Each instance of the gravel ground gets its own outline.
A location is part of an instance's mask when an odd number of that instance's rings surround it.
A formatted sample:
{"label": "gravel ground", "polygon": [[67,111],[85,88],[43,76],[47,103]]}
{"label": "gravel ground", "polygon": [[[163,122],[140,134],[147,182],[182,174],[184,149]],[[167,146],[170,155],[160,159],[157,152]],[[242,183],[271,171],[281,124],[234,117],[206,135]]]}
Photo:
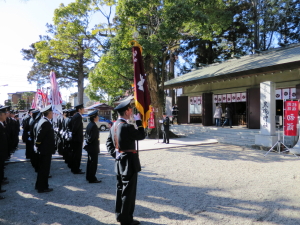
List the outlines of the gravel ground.
{"label": "gravel ground", "polygon": [[[139,176],[135,216],[143,225],[158,224],[231,224],[267,224],[278,224],[291,225],[300,224],[300,205],[298,188],[300,184],[300,176],[298,171],[299,159],[291,155],[281,155],[271,152],[267,157],[263,157],[264,152],[231,145],[219,144],[214,144],[170,149],[164,149],[140,152],[140,157],[142,165],[142,171]],[[61,159],[53,160],[51,171],[53,178],[49,179],[50,187],[54,188],[54,192],[39,194],[34,189],[36,176],[29,162],[12,163],[7,166],[6,174],[11,182],[3,187],[8,191],[2,195],[7,198],[0,201],[0,224],[32,225],[37,224],[64,224],[77,225],[94,224],[117,224],[114,217],[115,177],[113,170],[113,159],[108,155],[99,155],[98,176],[103,182],[99,184],[90,184],[85,181],[85,175],[73,175]],[[82,169],[86,167],[86,157],[82,161]]]}

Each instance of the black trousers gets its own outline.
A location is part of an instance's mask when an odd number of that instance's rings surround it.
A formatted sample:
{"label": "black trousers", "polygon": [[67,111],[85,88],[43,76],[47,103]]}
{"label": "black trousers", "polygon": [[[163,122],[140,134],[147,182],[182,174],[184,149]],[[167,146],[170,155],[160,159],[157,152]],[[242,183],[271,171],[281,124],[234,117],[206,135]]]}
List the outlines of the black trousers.
{"label": "black trousers", "polygon": [[48,178],[50,171],[52,154],[50,153],[51,154],[41,155],[43,154],[38,154],[38,171],[37,175],[36,186],[35,186],[37,190],[41,191],[49,188],[48,179]]}
{"label": "black trousers", "polygon": [[169,130],[166,131],[166,130],[161,131],[163,132],[163,142],[169,143]]}
{"label": "black trousers", "polygon": [[71,144],[72,150],[72,157],[71,162],[72,160],[70,167],[71,165],[71,171],[74,173],[76,173],[80,171],[80,167],[82,154],[82,143],[80,142],[73,142],[72,140]]}
{"label": "black trousers", "polygon": [[117,182],[116,199],[115,212],[117,221],[121,221],[121,225],[124,224],[128,224],[132,222],[133,220],[133,215],[135,207],[136,193],[137,181],[138,173],[135,172],[129,176],[122,176],[120,172],[117,175]]}
{"label": "black trousers", "polygon": [[32,155],[33,151],[33,142],[28,140],[26,142],[26,148],[25,153],[26,159],[30,159]]}
{"label": "black trousers", "polygon": [[97,180],[96,174],[97,170],[98,162],[98,153],[96,152],[88,152],[88,157],[86,171],[86,180],[90,181],[94,181]]}

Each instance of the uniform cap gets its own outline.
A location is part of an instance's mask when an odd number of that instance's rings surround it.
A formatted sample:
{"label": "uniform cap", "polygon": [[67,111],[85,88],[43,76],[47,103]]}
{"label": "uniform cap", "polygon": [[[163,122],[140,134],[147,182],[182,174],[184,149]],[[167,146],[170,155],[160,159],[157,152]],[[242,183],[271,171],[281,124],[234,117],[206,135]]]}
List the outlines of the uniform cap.
{"label": "uniform cap", "polygon": [[98,114],[98,110],[96,110],[88,114],[89,117],[96,117]]}
{"label": "uniform cap", "polygon": [[37,114],[41,111],[37,110],[32,111],[33,114]]}
{"label": "uniform cap", "polygon": [[52,105],[49,105],[44,108],[39,111],[42,113],[44,113],[52,111]]}
{"label": "uniform cap", "polygon": [[0,110],[0,112],[5,113],[6,111],[6,107],[1,107]]}
{"label": "uniform cap", "polygon": [[29,112],[34,111],[36,109],[32,108],[27,111]]}
{"label": "uniform cap", "polygon": [[80,104],[73,107],[78,110],[79,109],[84,108],[83,104]]}
{"label": "uniform cap", "polygon": [[118,105],[113,109],[118,111],[121,110],[126,107],[131,103],[132,97],[131,97],[127,98],[127,99],[120,102],[119,105]]}

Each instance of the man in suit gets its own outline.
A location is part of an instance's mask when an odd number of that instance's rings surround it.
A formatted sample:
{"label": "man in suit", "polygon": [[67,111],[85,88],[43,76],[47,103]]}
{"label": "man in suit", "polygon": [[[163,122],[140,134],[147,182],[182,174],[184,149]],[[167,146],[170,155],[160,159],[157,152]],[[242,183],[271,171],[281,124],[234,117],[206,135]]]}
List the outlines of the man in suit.
{"label": "man in suit", "polygon": [[[6,121],[6,111],[7,107],[1,107],[0,110],[0,141],[1,145],[0,152],[0,193],[2,193],[6,191],[7,190],[2,190],[1,185],[2,187],[2,183],[4,180],[4,164],[6,156],[8,145],[5,129],[4,125],[4,121]],[[5,198],[2,196],[0,196],[0,200]]]}
{"label": "man in suit", "polygon": [[99,130],[95,122],[99,120],[98,114],[98,110],[96,110],[89,114],[88,114],[90,121],[86,129],[85,136],[85,144],[84,148],[88,153],[88,158],[86,170],[86,180],[90,183],[99,183],[102,181],[97,179],[96,174],[98,163],[98,154],[100,153],[99,138]]}
{"label": "man in suit", "polygon": [[165,112],[163,115],[162,127],[163,137],[163,143],[169,144],[169,130],[170,122],[169,118],[166,114]]}
{"label": "man in suit", "polygon": [[141,169],[138,153],[135,142],[137,140],[143,140],[145,137],[144,129],[139,115],[134,115],[138,129],[136,129],[134,125],[126,123],[131,118],[132,112],[132,107],[130,106],[131,98],[120,103],[115,109],[118,113],[119,117],[111,129],[106,144],[108,152],[115,158],[115,171],[117,175],[117,187],[115,211],[117,221],[121,223],[121,225],[136,225],[141,223],[133,219],[134,207],[135,209],[136,190],[138,173]]}
{"label": "man in suit", "polygon": [[54,131],[53,126],[51,121],[53,117],[52,106],[50,105],[41,110],[43,116],[38,123],[36,133],[35,149],[38,153],[38,172],[37,177],[36,184],[35,188],[37,189],[39,193],[43,193],[53,191],[53,189],[49,188],[48,179],[50,171],[52,154],[56,153],[55,152],[55,144]]}
{"label": "man in suit", "polygon": [[80,168],[82,154],[83,136],[83,128],[82,115],[84,111],[83,103],[79,105],[75,106],[75,108],[77,112],[72,118],[70,123],[72,136],[71,142],[72,154],[71,172],[75,174],[84,174],[84,173]]}

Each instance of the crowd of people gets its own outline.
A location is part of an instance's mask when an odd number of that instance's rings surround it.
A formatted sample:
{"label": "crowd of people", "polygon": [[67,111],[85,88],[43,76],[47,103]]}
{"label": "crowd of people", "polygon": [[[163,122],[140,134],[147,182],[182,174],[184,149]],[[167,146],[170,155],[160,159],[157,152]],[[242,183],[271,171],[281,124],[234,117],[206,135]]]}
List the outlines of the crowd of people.
{"label": "crowd of people", "polygon": [[[7,178],[4,174],[5,165],[5,161],[9,161],[11,154],[13,154],[18,147],[19,139],[20,126],[18,112],[11,109],[10,107],[6,106],[0,106],[0,141],[1,145],[0,156],[0,193],[3,193],[7,191],[3,189],[2,190],[2,186],[8,184],[9,182]],[[4,197],[0,195],[0,199],[4,199]]]}
{"label": "crowd of people", "polygon": [[[84,174],[81,168],[82,148],[88,152],[88,156],[86,172],[86,180],[90,183],[100,183],[96,176],[98,161],[98,154],[100,153],[99,138],[99,131],[96,123],[99,119],[97,110],[89,114],[90,121],[84,135],[82,119],[83,104],[79,104],[73,109],[63,110],[63,115],[53,122],[53,115],[52,106],[50,105],[40,110],[30,109],[25,117],[23,117],[22,124],[23,131],[22,138],[26,145],[25,155],[30,161],[37,174],[35,189],[40,193],[50,192],[54,190],[49,187],[48,179],[52,177],[50,174],[51,160],[52,156],[56,151],[62,156],[72,173],[77,174]],[[115,166],[117,177],[117,189],[115,211],[117,221],[124,225],[136,225],[141,223],[133,218],[135,204],[137,180],[138,173],[141,169],[137,147],[135,141],[145,139],[145,134],[139,114],[134,115],[137,127],[132,124],[127,123],[133,114],[130,99],[119,104],[115,109],[118,113],[119,117],[110,131],[106,144],[108,151],[115,159]],[[8,160],[18,145],[16,142],[19,138],[20,125],[14,111],[6,106],[0,106],[0,141],[1,145],[0,154],[0,192],[5,192],[1,186],[8,183],[8,178],[4,176],[5,160]],[[1,195],[0,199],[5,199]]]}
{"label": "crowd of people", "polygon": [[[83,103],[72,109],[67,109],[63,110],[63,116],[60,116],[54,124],[53,119],[53,115],[52,106],[50,105],[40,110],[30,109],[25,117],[23,117],[22,124],[20,125],[17,113],[8,106],[0,106],[0,139],[1,145],[0,156],[0,193],[6,192],[1,187],[1,186],[9,183],[8,178],[4,176],[5,161],[9,161],[12,153],[17,149],[19,138],[20,126],[23,128],[22,139],[26,146],[25,155],[30,161],[37,174],[35,189],[40,193],[54,191],[49,187],[48,178],[51,178],[50,171],[52,154],[59,153],[64,159],[73,174],[85,174],[80,167],[82,154],[82,145],[84,140],[82,119],[83,107]],[[95,177],[97,168],[99,148],[99,133],[98,129],[91,129],[92,125],[96,126],[95,121],[99,120],[98,111],[94,111],[93,113],[89,114],[91,122],[86,130],[85,147],[88,153],[88,160],[86,178],[89,183],[97,183],[102,182]],[[1,195],[0,199],[5,199]]]}

